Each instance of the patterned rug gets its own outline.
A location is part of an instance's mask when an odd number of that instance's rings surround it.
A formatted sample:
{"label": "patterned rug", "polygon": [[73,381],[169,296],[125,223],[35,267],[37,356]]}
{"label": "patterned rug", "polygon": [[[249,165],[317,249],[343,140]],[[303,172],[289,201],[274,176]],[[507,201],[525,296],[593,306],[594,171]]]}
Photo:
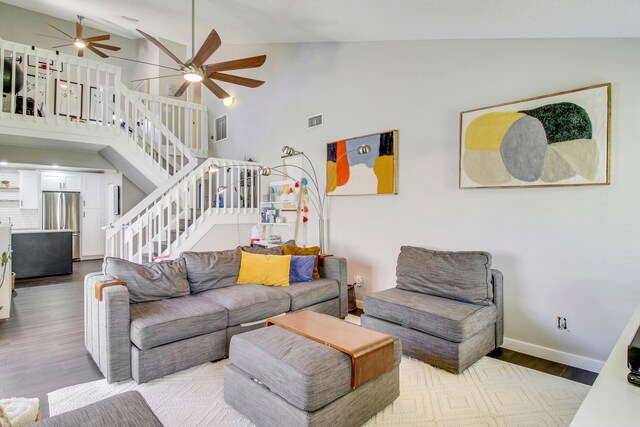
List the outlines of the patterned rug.
{"label": "patterned rug", "polygon": [[[404,357],[400,369],[400,397],[368,422],[367,426],[565,426],[569,424],[589,390],[589,386],[494,359],[485,357],[460,375],[455,375],[416,360]],[[230,361],[204,364],[139,386],[132,380],[109,384],[101,380],[69,387],[48,394],[51,415],[62,413],[128,390],[137,390],[143,395],[154,412],[165,426],[249,426],[253,425],[223,401],[223,368]]]}

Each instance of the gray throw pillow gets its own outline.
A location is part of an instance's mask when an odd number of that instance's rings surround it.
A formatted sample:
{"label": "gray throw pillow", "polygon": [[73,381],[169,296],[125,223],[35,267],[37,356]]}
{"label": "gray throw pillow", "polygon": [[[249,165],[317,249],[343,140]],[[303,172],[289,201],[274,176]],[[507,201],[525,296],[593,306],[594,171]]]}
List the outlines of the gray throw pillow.
{"label": "gray throw pillow", "polygon": [[240,247],[242,251],[255,254],[268,255],[283,255],[283,251],[282,246],[278,246],[270,248],[266,248],[247,246]]}
{"label": "gray throw pillow", "polygon": [[233,250],[210,252],[184,252],[180,255],[185,259],[187,271],[187,276],[192,294],[199,293],[207,290],[231,286],[236,284],[240,266],[241,256],[241,251],[239,247]]}
{"label": "gray throw pillow", "polygon": [[132,303],[146,302],[189,295],[189,286],[185,261],[181,258],[142,265],[118,258],[107,257],[103,264],[103,273],[116,279],[127,283],[130,299]]}
{"label": "gray throw pillow", "polygon": [[493,293],[490,268],[491,264],[491,255],[486,252],[475,251],[467,252],[454,252],[436,251],[423,248],[402,245],[397,264],[397,288],[405,290],[418,292],[476,304],[489,305],[493,299]]}

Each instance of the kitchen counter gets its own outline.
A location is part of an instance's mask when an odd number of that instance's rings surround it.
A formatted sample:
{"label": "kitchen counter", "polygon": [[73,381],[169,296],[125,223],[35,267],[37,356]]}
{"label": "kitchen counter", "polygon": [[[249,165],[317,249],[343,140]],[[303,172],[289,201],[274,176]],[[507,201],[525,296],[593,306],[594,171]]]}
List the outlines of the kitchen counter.
{"label": "kitchen counter", "polygon": [[72,230],[12,230],[11,240],[13,252],[12,256],[13,270],[16,275],[16,279],[34,277],[71,274],[73,270],[72,251]]}
{"label": "kitchen counter", "polygon": [[55,233],[68,232],[72,232],[72,230],[52,230],[32,229],[13,229],[11,234],[19,234],[40,233]]}

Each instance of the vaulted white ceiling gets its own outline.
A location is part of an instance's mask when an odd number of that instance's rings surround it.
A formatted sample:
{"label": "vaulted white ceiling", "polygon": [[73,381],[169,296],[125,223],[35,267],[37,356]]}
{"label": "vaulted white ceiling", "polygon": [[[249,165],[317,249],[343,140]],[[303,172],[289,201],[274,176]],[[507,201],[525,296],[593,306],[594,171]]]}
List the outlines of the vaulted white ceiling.
{"label": "vaulted white ceiling", "polygon": [[[640,37],[640,0],[342,0],[196,0],[196,45],[200,44],[211,28],[215,28],[225,43],[278,43],[399,40],[517,38]],[[72,21],[79,14],[86,17],[85,25],[128,37],[139,37],[134,28],[139,28],[153,35],[189,45],[191,37],[191,0],[3,0],[3,2]]]}

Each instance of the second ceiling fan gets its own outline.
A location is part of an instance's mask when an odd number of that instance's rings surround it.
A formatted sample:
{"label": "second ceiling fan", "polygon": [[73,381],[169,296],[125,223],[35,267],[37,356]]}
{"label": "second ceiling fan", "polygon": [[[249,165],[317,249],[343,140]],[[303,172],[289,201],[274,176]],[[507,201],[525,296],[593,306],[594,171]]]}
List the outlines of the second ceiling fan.
{"label": "second ceiling fan", "polygon": [[42,34],[37,34],[39,35],[60,40],[68,41],[67,43],[59,46],[54,46],[53,49],[69,46],[76,46],[78,57],[83,57],[85,48],[93,52],[97,55],[103,58],[108,58],[108,55],[101,50],[119,51],[120,47],[115,46],[98,42],[110,40],[110,35],[106,34],[90,37],[83,37],[83,28],[82,24],[83,16],[78,15],[78,20],[75,24],[75,28],[76,32],[75,37],[69,34],[57,27],[51,24],[46,24],[48,25],[68,38],[64,38]]}
{"label": "second ceiling fan", "polygon": [[[179,68],[174,68],[153,64],[163,68],[169,68],[182,73],[180,74],[133,80],[139,81],[169,77],[182,76],[185,81],[173,96],[179,97],[184,93],[191,83],[201,82],[215,95],[220,99],[230,98],[229,94],[212,80],[216,80],[252,88],[260,87],[264,81],[247,78],[224,73],[222,71],[246,69],[260,67],[266,60],[266,55],[258,56],[204,65],[204,64],[221,45],[221,38],[215,30],[211,31],[199,50],[195,54],[195,0],[192,0],[192,57],[186,61],[182,61],[158,40],[150,35],[138,29],[136,30],[178,64]],[[131,60],[138,63],[143,61]]]}

